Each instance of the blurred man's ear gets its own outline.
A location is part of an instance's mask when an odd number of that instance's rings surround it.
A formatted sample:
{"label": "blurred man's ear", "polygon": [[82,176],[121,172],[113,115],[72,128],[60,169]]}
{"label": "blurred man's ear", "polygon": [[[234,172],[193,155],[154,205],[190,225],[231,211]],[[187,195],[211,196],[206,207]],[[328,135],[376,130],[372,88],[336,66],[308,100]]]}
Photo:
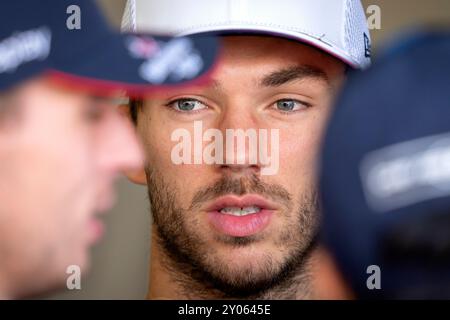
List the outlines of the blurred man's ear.
{"label": "blurred man's ear", "polygon": [[[147,185],[147,181],[145,171],[144,165],[143,163],[140,169],[136,170],[128,171],[124,172],[124,173],[130,181],[136,184]],[[118,108],[121,115],[122,115],[128,119],[132,124],[134,128],[134,126],[130,113],[130,108],[128,104],[120,104]]]}

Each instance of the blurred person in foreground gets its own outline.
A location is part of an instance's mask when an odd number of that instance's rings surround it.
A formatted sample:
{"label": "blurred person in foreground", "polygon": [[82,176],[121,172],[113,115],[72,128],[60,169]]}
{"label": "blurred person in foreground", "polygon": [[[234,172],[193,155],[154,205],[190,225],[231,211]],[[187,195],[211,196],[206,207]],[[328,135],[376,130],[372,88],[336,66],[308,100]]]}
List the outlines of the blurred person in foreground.
{"label": "blurred person in foreground", "polygon": [[[129,0],[122,23],[125,30],[138,32],[168,30],[174,35],[219,34],[223,42],[221,63],[211,75],[212,81],[209,86],[175,90],[156,99],[131,100],[130,114],[143,141],[147,162],[144,170],[130,176],[132,181],[147,186],[153,219],[148,299],[185,299],[243,298],[254,299],[306,299],[315,297],[311,282],[319,217],[316,193],[316,155],[323,128],[331,108],[331,101],[345,79],[346,69],[367,67],[370,62],[370,39],[363,8],[359,1],[259,0],[149,1]],[[269,142],[259,142],[264,132]],[[238,138],[238,132],[246,132],[245,138]],[[268,157],[261,156],[268,150]]]}
{"label": "blurred person in foreground", "polygon": [[339,99],[326,134],[322,157],[320,180],[320,189],[323,202],[322,243],[316,286],[320,298],[343,299],[349,298],[370,299],[450,299],[450,33],[438,32],[425,32],[396,43],[369,71],[351,76]]}
{"label": "blurred person in foreground", "polygon": [[[110,31],[93,1],[53,1],[15,0],[0,3],[0,253],[0,299],[11,299],[27,297],[64,285],[67,267],[74,265],[85,271],[89,266],[88,248],[102,236],[103,226],[96,214],[110,209],[114,202],[113,182],[122,171],[137,169],[143,162],[143,154],[132,127],[110,100],[123,90],[130,94],[145,94],[166,85],[177,84],[203,74],[212,61],[204,59],[202,69],[191,68],[186,75],[175,65],[167,66],[170,60],[160,61],[166,56],[165,49],[178,43],[179,39],[167,42],[147,36],[123,36]],[[68,13],[75,4],[82,11],[80,29],[70,29],[66,23],[69,17]],[[206,56],[214,55],[215,50],[211,47]],[[193,40],[189,49],[196,50]],[[154,70],[158,70],[158,78],[154,77]],[[203,56],[197,51],[198,59]]]}

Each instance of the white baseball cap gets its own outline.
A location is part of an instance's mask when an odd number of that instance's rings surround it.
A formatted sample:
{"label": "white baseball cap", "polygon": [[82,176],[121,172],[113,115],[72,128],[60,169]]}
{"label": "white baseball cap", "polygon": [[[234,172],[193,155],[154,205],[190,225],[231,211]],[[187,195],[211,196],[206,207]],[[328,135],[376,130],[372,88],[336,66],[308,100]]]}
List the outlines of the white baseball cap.
{"label": "white baseball cap", "polygon": [[300,41],[320,49],[341,60],[353,68],[362,69],[370,66],[371,41],[364,10],[359,0],[184,0],[128,0],[122,22],[122,29],[127,31],[142,32],[153,32],[181,36],[215,32],[220,34],[239,33],[260,33],[283,37]]}

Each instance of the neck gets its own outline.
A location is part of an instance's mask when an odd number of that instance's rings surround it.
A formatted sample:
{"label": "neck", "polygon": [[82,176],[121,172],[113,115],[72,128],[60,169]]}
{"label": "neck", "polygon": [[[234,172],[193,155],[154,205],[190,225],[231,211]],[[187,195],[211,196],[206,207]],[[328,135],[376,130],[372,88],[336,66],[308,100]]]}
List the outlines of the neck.
{"label": "neck", "polygon": [[[153,227],[152,234],[151,257],[149,273],[149,287],[147,299],[163,299],[174,300],[197,299],[238,299],[240,298],[226,296],[220,291],[191,277],[186,270],[181,270],[177,266],[159,245],[157,231]],[[315,250],[312,250],[310,254],[305,258],[306,262],[296,270],[293,276],[279,284],[261,293],[246,297],[244,299],[312,299],[311,276],[312,276],[310,271],[316,263],[315,255]]]}

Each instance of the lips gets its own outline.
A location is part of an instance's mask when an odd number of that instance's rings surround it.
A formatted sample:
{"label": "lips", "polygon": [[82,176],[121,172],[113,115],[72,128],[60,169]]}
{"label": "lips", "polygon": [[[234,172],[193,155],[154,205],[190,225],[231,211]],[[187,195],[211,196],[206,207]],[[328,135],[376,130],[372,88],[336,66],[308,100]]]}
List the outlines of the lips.
{"label": "lips", "polygon": [[259,233],[269,225],[271,217],[276,209],[275,205],[259,195],[247,195],[243,197],[231,196],[232,195],[219,198],[210,205],[207,209],[208,220],[214,229],[220,233],[235,237],[244,237],[253,235]]}

